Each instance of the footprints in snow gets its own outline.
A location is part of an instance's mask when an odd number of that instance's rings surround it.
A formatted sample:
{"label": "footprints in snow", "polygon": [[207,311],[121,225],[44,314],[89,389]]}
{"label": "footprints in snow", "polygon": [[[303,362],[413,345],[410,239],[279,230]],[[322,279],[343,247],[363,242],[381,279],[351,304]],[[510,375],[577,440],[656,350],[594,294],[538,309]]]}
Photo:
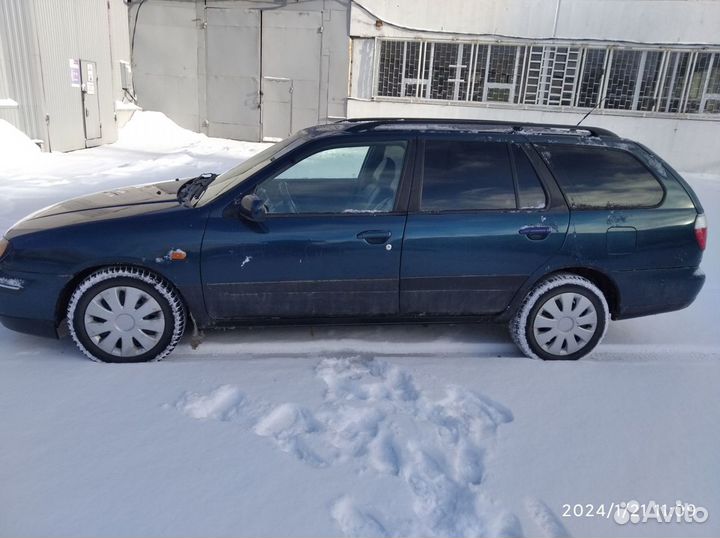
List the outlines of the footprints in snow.
{"label": "footprints in snow", "polygon": [[245,401],[245,397],[238,388],[230,385],[224,385],[219,387],[208,395],[193,393],[185,395],[176,405],[183,413],[192,418],[199,419],[209,418],[217,420],[229,420],[238,413]]}
{"label": "footprints in snow", "polygon": [[[435,400],[419,389],[407,372],[384,361],[360,358],[327,358],[317,364],[315,374],[325,385],[323,402],[313,410],[291,403],[284,403],[269,409],[267,405],[251,401],[234,386],[224,385],[205,395],[187,394],[175,406],[191,418],[239,421],[258,435],[269,439],[281,450],[312,466],[327,467],[342,464],[351,465],[359,473],[371,472],[403,480],[412,501],[411,516],[400,522],[395,514],[384,514],[381,506],[358,506],[346,495],[334,503],[330,514],[346,535],[385,536],[395,535],[494,536],[522,535],[522,529],[517,518],[494,504],[482,490],[482,483],[498,426],[514,420],[508,409],[478,393],[456,386],[447,387],[442,397]],[[543,512],[536,504],[531,511]]]}

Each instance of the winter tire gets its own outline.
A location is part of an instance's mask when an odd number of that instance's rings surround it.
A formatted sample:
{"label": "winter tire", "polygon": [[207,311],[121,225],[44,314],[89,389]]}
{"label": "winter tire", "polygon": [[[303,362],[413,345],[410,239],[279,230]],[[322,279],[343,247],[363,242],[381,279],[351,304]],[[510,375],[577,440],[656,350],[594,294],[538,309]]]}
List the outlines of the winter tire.
{"label": "winter tire", "polygon": [[171,285],[150,272],[135,268],[123,267],[110,267],[98,271],[85,278],[77,287],[70,299],[67,311],[68,324],[73,339],[82,352],[92,360],[115,363],[128,362],[141,362],[161,360],[172,351],[183,334],[185,326],[185,312],[179,295]]}
{"label": "winter tire", "polygon": [[535,286],[528,294],[510,323],[510,330],[512,338],[525,355],[532,358],[547,360],[577,360],[591,353],[603,338],[609,322],[609,308],[605,297],[601,290],[588,279],[574,274],[557,274]]}

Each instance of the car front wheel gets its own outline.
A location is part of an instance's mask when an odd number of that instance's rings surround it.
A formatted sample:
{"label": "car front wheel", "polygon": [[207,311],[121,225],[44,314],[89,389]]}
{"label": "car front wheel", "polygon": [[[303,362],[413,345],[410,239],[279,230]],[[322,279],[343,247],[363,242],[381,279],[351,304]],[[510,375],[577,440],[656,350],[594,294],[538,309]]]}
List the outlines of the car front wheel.
{"label": "car front wheel", "polygon": [[178,293],[173,287],[152,273],[137,268],[109,267],[91,274],[80,283],[70,298],[67,313],[70,332],[76,344],[85,355],[94,360],[105,362],[143,362],[162,359],[173,350],[183,333],[185,326],[185,312]]}
{"label": "car front wheel", "polygon": [[574,274],[557,274],[540,283],[530,291],[510,323],[510,331],[513,339],[518,346],[528,357],[546,360],[577,360],[589,354],[601,341],[606,331],[609,320],[609,308],[605,297],[601,290],[588,279]]}

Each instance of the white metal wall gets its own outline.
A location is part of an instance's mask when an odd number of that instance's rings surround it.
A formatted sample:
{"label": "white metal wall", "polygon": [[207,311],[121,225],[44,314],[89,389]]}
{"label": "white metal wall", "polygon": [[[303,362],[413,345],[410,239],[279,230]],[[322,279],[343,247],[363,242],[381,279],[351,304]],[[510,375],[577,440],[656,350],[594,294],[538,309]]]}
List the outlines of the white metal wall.
{"label": "white metal wall", "polygon": [[206,58],[205,117],[207,121],[207,133],[211,136],[250,140],[259,140],[261,136],[259,90],[260,56],[257,48],[260,38],[260,11],[241,6],[214,6],[207,9]]}
{"label": "white metal wall", "polygon": [[33,138],[44,139],[46,149],[66,151],[85,147],[82,99],[80,88],[71,86],[69,59],[91,60],[97,63],[97,88],[100,104],[100,120],[102,124],[102,137],[99,142],[108,143],[116,140],[115,102],[124,99],[120,86],[119,61],[129,61],[127,8],[123,0],[3,0],[0,4],[0,98],[10,98],[18,103],[17,109],[0,109],[0,117],[8,120]]}
{"label": "white metal wall", "polygon": [[[335,0],[312,0],[288,3],[254,0],[151,0],[138,8],[136,3],[130,10],[131,27],[140,8],[133,55],[135,80],[140,106],[162,111],[183,127],[204,132],[212,136],[257,140],[269,135],[263,127],[264,117],[273,120],[274,109],[266,109],[270,114],[262,114],[262,91],[268,91],[266,98],[292,102],[293,113],[288,110],[287,115],[295,130],[309,124],[345,117],[349,64],[348,11],[346,2]],[[304,81],[311,70],[318,83],[309,92]],[[295,40],[301,34],[305,36],[302,42],[310,45],[303,47]],[[273,36],[263,35],[263,27]],[[290,83],[293,78],[299,82],[295,85]],[[316,38],[310,39],[310,30]]]}
{"label": "white metal wall", "polygon": [[136,92],[141,106],[146,109],[162,111],[182,127],[198,131],[201,126],[199,103],[199,57],[205,57],[199,46],[202,26],[199,19],[195,2],[168,0],[148,0],[141,8],[137,2],[130,8],[130,41],[138,8],[136,32],[134,36],[133,71]]}
{"label": "white metal wall", "polygon": [[3,0],[0,4],[0,99],[10,99],[16,103],[17,107],[0,108],[0,117],[11,123],[34,139],[44,139],[47,143],[47,132],[44,119],[44,110],[42,105],[41,92],[42,87],[40,65],[32,13],[32,4],[24,0]]}

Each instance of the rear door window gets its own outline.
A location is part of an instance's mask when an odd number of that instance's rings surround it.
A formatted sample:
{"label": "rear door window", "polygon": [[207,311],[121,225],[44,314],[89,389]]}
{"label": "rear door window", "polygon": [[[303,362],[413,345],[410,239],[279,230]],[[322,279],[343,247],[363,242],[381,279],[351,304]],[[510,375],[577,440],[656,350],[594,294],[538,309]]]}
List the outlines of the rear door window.
{"label": "rear door window", "polygon": [[425,141],[423,179],[421,199],[421,210],[430,212],[460,210],[500,210],[516,208],[515,190],[507,143],[467,140],[434,140],[430,139]]}
{"label": "rear door window", "polygon": [[545,144],[537,147],[553,172],[571,207],[580,209],[595,208],[624,208],[653,207],[660,203],[664,195],[663,189],[659,182],[643,164],[629,152],[612,148]]}

